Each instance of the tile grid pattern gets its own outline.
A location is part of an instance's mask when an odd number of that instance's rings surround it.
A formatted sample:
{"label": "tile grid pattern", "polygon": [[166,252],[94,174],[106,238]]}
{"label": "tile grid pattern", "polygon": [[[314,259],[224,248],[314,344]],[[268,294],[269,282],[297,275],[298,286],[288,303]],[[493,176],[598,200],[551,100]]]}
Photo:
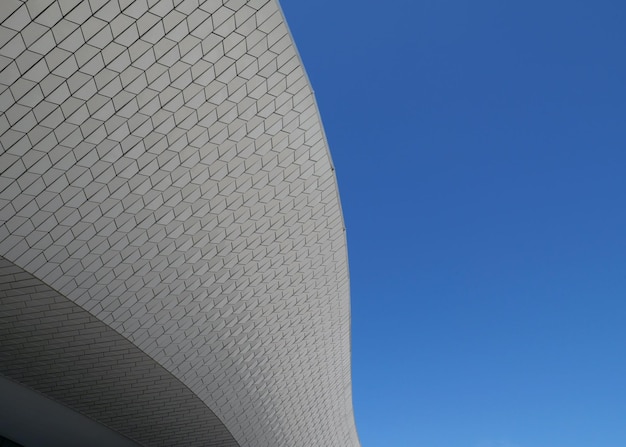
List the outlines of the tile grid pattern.
{"label": "tile grid pattern", "polygon": [[28,1],[6,0],[0,11],[0,255],[28,271],[127,338],[184,383],[218,415],[242,446],[358,446],[352,414],[350,382],[349,297],[345,236],[334,175],[314,98],[276,1],[243,1],[51,0]]}
{"label": "tile grid pattern", "polygon": [[0,373],[70,407],[145,446],[239,447],[224,425],[194,393],[138,348],[105,324],[22,269],[0,257]]}

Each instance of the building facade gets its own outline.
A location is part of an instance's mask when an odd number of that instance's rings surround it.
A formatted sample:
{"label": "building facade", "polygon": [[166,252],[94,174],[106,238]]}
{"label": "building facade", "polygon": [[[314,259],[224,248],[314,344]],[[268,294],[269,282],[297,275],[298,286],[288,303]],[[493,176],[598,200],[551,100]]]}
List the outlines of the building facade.
{"label": "building facade", "polygon": [[4,0],[0,12],[0,390],[13,401],[0,410],[0,435],[22,445],[255,446],[359,446],[352,410],[350,355],[350,311],[346,240],[335,175],[313,94],[277,0],[227,1],[151,0]]}

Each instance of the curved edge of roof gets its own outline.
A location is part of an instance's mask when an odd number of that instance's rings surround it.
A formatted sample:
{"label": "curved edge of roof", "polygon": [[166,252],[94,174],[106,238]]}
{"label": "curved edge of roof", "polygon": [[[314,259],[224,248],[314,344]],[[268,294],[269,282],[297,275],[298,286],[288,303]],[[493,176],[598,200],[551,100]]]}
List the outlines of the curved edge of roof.
{"label": "curved edge of roof", "polygon": [[[316,97],[307,73],[304,67],[300,53],[299,53],[292,34],[284,15],[282,8],[278,0],[273,1],[282,17],[282,21],[289,35],[290,40],[299,62],[308,87],[310,89],[312,102],[313,102],[317,121],[319,124],[319,130],[323,139],[323,145],[325,146],[326,156],[332,172],[336,205],[340,213],[341,221],[341,227],[344,233],[340,236],[338,235],[337,223],[333,224],[336,232],[335,233],[336,237],[331,240],[339,242],[339,238],[341,237],[343,241],[343,257],[345,263],[347,282],[342,277],[342,282],[347,285],[342,291],[342,296],[346,297],[342,301],[344,310],[342,310],[343,317],[347,319],[349,326],[346,331],[344,325],[342,330],[344,343],[342,342],[344,352],[347,347],[347,363],[344,365],[348,367],[348,374],[343,374],[344,380],[349,382],[350,388],[344,386],[352,401],[351,376],[352,363],[351,360],[352,351],[351,344],[351,306],[349,290],[349,271],[347,251],[347,240],[345,223],[338,188],[337,176],[332,159],[327,138],[321,117],[319,108]],[[139,344],[137,340],[122,334],[123,322],[118,322],[110,318],[106,318],[101,321],[109,326],[114,330],[117,331],[129,341]],[[93,307],[93,302],[88,306],[84,306],[85,302],[77,299],[75,304],[88,312],[95,314],[104,309],[105,304],[99,307]],[[353,401],[345,402],[344,412],[343,415],[351,417],[353,425],[355,428],[354,420]],[[42,275],[41,281],[55,290],[58,290],[59,295],[65,297],[68,292],[67,287],[53,287],[52,283],[50,284],[45,283]],[[141,351],[156,360],[155,354],[155,350],[146,350],[138,346]],[[179,380],[191,389],[189,385],[177,376]],[[358,442],[358,432],[355,430],[356,441]],[[10,261],[12,262],[20,256],[16,255]],[[345,414],[349,407],[350,415]],[[330,199],[332,193],[327,195]],[[40,279],[37,275],[35,279]],[[335,252],[339,254],[340,250]],[[347,293],[343,292],[347,289]],[[345,358],[345,355],[340,356]],[[76,298],[75,295],[72,300]]]}
{"label": "curved edge of roof", "polygon": [[[334,178],[336,195],[337,200],[341,214],[344,236],[345,255],[347,264],[348,281],[350,281],[350,268],[348,247],[347,230],[339,188],[337,174],[325,129],[315,91],[297,44],[295,40],[285,14],[280,0],[275,0],[288,32],[308,84],[310,86],[317,116],[320,126],[328,158],[331,165]],[[350,368],[352,372],[352,298],[350,293],[350,304],[349,308],[350,316]],[[354,408],[353,399],[351,390],[352,407]],[[356,422],[353,409],[353,417],[356,427]],[[357,438],[359,437],[357,429]]]}

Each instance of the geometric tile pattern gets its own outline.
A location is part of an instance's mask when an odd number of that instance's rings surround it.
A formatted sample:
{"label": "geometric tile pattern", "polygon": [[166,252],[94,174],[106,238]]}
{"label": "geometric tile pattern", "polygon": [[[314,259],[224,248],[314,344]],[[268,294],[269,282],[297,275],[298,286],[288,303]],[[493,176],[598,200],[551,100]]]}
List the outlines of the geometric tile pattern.
{"label": "geometric tile pattern", "polygon": [[118,333],[78,306],[20,268],[0,257],[0,373],[66,405],[143,445],[152,446],[239,447],[228,430],[199,398],[166,370]]}
{"label": "geometric tile pattern", "polygon": [[241,446],[359,446],[352,413],[350,358],[350,317],[346,241],[335,176],[313,94],[276,0],[191,1],[155,0],[4,0],[0,13],[0,255],[123,336],[195,394],[220,419]]}

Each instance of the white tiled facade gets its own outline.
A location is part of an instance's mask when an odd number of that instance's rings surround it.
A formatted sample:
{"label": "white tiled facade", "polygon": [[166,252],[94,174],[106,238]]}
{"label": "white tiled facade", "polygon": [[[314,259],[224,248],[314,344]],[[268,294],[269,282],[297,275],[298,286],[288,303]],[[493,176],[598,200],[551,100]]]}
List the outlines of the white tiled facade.
{"label": "white tiled facade", "polygon": [[[53,335],[70,329],[63,322],[75,314],[116,338],[146,364],[189,393],[189,405],[227,429],[219,428],[221,440],[196,439],[198,445],[269,447],[292,446],[359,446],[352,414],[350,359],[350,307],[345,235],[335,176],[312,91],[276,0],[241,1],[111,0],[3,0],[0,11],[0,270],[2,314],[0,324],[0,372],[19,381],[31,359],[14,360],[22,342],[15,335],[30,317],[44,328],[41,312],[57,314]],[[192,445],[186,441],[155,437],[140,441],[145,445]],[[50,301],[34,309],[34,294],[43,290]],[[62,402],[74,404],[58,386],[51,395]],[[99,337],[75,336],[86,344],[98,344]],[[52,303],[65,303],[64,311],[52,312]],[[39,378],[22,379],[36,389]],[[75,399],[86,414],[90,406]],[[33,342],[33,349],[54,349]],[[83,322],[77,331],[89,332]]]}

